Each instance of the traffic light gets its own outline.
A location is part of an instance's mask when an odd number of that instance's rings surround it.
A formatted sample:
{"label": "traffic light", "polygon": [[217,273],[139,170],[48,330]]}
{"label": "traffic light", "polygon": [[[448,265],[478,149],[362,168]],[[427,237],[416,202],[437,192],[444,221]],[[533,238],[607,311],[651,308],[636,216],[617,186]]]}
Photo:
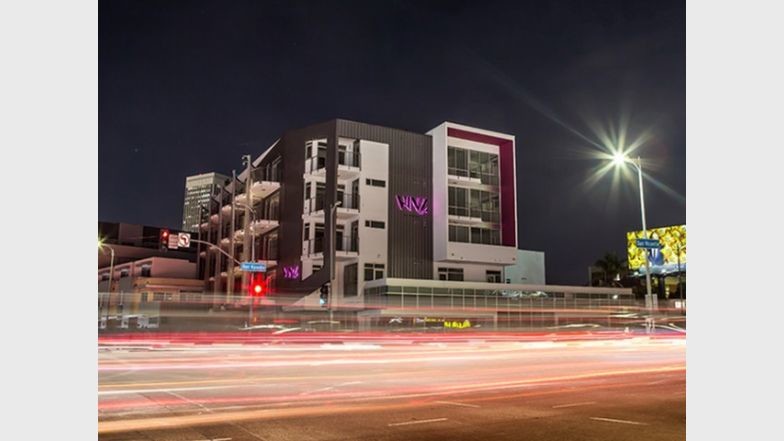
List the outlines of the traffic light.
{"label": "traffic light", "polygon": [[252,273],[249,279],[248,292],[249,296],[254,297],[258,297],[266,295],[267,288],[263,273]]}
{"label": "traffic light", "polygon": [[160,231],[160,235],[159,246],[161,250],[165,250],[168,249],[169,235],[170,234],[168,229],[161,229]]}
{"label": "traffic light", "polygon": [[320,290],[320,304],[323,308],[328,306],[329,292],[329,284],[328,283],[324,284],[323,284]]}

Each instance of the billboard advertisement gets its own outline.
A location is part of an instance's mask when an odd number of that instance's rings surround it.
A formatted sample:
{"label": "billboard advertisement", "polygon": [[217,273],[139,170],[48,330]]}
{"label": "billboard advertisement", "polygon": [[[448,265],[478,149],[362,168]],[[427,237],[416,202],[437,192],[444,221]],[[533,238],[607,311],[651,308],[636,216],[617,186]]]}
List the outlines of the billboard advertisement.
{"label": "billboard advertisement", "polygon": [[651,269],[651,274],[668,274],[686,270],[686,225],[677,225],[658,228],[648,229],[648,238],[658,240],[660,248],[644,248],[638,247],[638,240],[645,237],[642,230],[627,233],[627,248],[629,269],[645,274],[645,255],[647,251]]}

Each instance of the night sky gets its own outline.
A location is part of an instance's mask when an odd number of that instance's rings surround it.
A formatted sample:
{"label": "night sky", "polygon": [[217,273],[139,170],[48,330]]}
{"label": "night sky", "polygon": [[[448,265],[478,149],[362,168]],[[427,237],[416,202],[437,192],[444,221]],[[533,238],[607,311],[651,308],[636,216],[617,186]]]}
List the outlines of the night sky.
{"label": "night sky", "polygon": [[646,141],[633,153],[642,156],[644,170],[657,182],[645,181],[645,197],[648,227],[686,223],[685,1],[540,1],[536,2],[448,1],[273,2],[269,1],[109,1],[99,3],[99,220],[179,228],[181,224],[185,176],[204,172],[240,170],[242,154],[259,155],[285,131],[338,117],[424,133],[445,120],[516,135],[519,248],[546,251],[547,283],[586,284],[587,267],[609,250],[625,258],[625,231],[642,229],[636,181],[613,181],[612,172],[590,185],[586,182],[603,161],[592,156],[601,142],[596,128],[627,127],[626,144],[647,133]]}

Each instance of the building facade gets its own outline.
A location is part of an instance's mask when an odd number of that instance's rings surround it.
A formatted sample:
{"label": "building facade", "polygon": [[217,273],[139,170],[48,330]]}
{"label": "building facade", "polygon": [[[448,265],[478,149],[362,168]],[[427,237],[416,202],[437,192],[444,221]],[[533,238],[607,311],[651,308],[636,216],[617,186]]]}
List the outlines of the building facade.
{"label": "building facade", "polygon": [[267,275],[276,295],[303,299],[303,304],[316,304],[320,287],[330,282],[331,301],[346,307],[362,307],[366,299],[366,284],[384,279],[504,284],[506,267],[516,264],[518,257],[515,160],[515,136],[446,122],[424,134],[339,119],[287,132],[254,161],[250,178],[246,171],[222,191],[201,224],[200,236],[216,246],[202,250],[200,272],[215,294],[243,295],[241,275],[235,261],[254,259],[267,263]]}
{"label": "building facade", "polygon": [[189,232],[196,232],[200,223],[202,207],[206,207],[210,204],[210,199],[215,193],[218,187],[225,186],[229,178],[221,174],[213,172],[186,177],[183,210],[182,230]]}

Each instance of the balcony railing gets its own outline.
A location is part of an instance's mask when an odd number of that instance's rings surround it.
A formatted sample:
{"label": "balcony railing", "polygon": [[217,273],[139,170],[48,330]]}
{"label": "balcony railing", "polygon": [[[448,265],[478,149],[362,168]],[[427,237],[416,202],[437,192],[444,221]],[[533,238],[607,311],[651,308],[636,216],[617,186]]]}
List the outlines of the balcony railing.
{"label": "balcony railing", "polygon": [[273,182],[280,182],[280,167],[273,167],[270,165],[255,169],[252,173],[253,181],[256,182],[266,181]]}
{"label": "balcony railing", "polygon": [[360,159],[361,157],[359,152],[347,151],[338,151],[338,164],[350,167],[360,167],[361,161]]}
{"label": "balcony railing", "polygon": [[[345,237],[337,237],[334,250],[342,252],[358,252],[358,238],[347,236]],[[307,240],[307,250],[308,254],[312,254],[323,253],[327,251],[325,247],[327,243],[323,237],[315,237],[317,238]]]}
{"label": "balcony railing", "polygon": [[[360,195],[357,193],[344,193],[336,198],[342,203],[337,209],[346,209],[359,210],[360,206]],[[305,200],[304,209],[304,213],[308,214],[320,211],[325,210],[326,205],[323,197],[316,197]]]}
{"label": "balcony railing", "polygon": [[[338,165],[356,168],[359,168],[361,163],[361,155],[359,152],[347,151],[338,151]],[[311,173],[326,167],[326,156],[318,156],[316,157],[307,158],[305,165],[305,169],[306,173]]]}

